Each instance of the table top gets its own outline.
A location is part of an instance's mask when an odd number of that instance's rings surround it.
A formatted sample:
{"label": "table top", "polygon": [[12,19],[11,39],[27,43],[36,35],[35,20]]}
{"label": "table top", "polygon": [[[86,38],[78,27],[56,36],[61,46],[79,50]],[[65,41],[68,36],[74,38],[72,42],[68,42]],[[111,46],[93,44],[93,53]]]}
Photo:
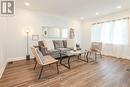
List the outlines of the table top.
{"label": "table top", "polygon": [[61,50],[61,54],[63,54],[69,56],[75,56],[73,55],[77,56],[84,53],[84,51],[83,50],[79,50],[73,51],[75,50],[69,50],[71,51],[66,51],[62,52]]}

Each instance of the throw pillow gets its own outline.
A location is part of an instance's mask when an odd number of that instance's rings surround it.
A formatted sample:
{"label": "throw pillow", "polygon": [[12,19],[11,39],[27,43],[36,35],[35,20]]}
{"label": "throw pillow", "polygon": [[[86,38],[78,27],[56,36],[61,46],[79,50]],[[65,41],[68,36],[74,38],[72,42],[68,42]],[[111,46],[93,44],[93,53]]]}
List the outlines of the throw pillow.
{"label": "throw pillow", "polygon": [[44,40],[45,48],[46,46],[48,50],[50,50],[54,49],[54,47],[53,43],[51,39],[46,39]]}

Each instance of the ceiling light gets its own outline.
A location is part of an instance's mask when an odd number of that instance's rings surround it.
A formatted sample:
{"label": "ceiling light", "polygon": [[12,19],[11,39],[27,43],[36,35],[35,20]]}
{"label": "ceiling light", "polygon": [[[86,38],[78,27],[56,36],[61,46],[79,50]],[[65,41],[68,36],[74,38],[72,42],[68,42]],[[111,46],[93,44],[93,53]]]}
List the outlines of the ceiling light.
{"label": "ceiling light", "polygon": [[123,7],[120,5],[119,6],[115,7],[119,9]]}
{"label": "ceiling light", "polygon": [[29,2],[25,2],[25,6],[29,6],[31,4]]}
{"label": "ceiling light", "polygon": [[84,20],[84,17],[80,17],[80,20]]}
{"label": "ceiling light", "polygon": [[98,11],[97,13],[96,11],[96,15],[99,15]]}

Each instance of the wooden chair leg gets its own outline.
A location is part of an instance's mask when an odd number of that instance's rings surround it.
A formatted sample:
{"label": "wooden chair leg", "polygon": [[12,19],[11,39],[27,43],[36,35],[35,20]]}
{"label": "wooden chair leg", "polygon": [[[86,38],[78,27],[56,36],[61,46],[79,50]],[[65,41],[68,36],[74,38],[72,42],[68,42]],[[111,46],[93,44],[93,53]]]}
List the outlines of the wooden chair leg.
{"label": "wooden chair leg", "polygon": [[56,63],[57,67],[57,74],[59,74],[59,71],[58,62]]}
{"label": "wooden chair leg", "polygon": [[36,61],[34,68],[35,71],[37,64],[37,63]]}
{"label": "wooden chair leg", "polygon": [[34,69],[35,71],[37,64],[37,60],[35,63]]}
{"label": "wooden chair leg", "polygon": [[42,66],[38,79],[38,81],[41,77],[42,72],[43,70],[43,66]]}
{"label": "wooden chair leg", "polygon": [[88,53],[87,51],[86,55],[87,63],[89,61],[88,58],[89,51]]}

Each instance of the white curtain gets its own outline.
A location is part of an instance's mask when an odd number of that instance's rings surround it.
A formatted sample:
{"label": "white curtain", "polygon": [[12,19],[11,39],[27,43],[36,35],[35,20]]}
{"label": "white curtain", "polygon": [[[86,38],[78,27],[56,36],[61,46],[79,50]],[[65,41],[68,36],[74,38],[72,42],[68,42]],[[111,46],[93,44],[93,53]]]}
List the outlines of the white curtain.
{"label": "white curtain", "polygon": [[124,58],[130,57],[130,46],[128,45],[129,37],[128,39],[129,30],[128,32],[129,19],[120,19],[122,20],[118,20],[107,22],[102,23],[93,25],[91,31],[91,42],[102,42],[103,44],[103,48],[102,50],[103,54],[110,55],[118,57],[122,57],[122,58],[126,57]]}

